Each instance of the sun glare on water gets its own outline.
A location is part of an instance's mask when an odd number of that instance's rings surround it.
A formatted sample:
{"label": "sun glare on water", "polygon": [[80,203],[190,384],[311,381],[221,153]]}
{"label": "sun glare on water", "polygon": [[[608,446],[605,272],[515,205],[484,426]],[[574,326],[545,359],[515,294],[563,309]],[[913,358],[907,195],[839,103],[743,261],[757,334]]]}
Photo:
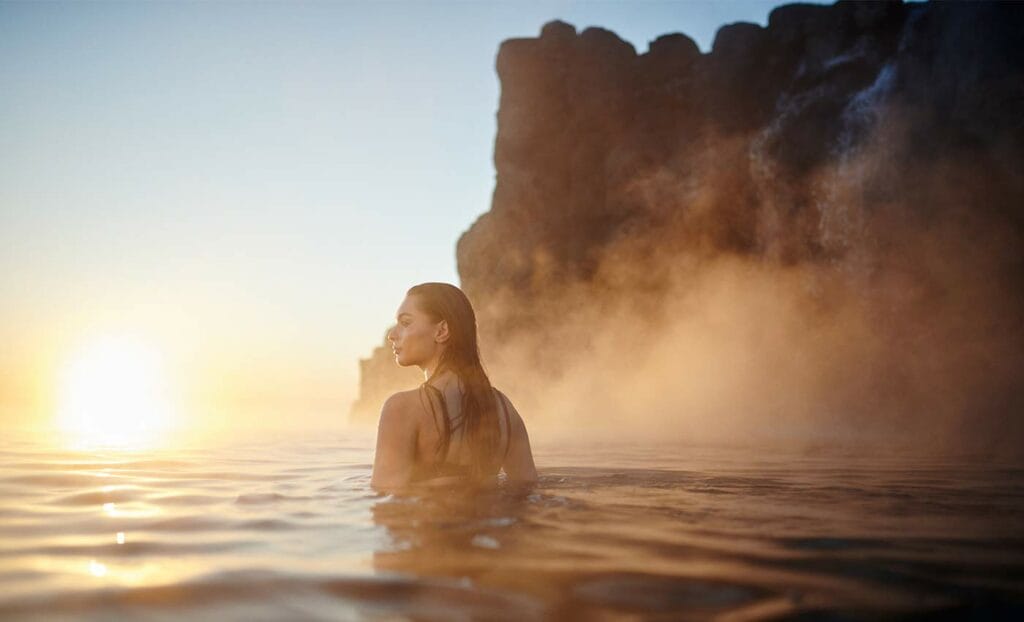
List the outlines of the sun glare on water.
{"label": "sun glare on water", "polygon": [[56,420],[59,431],[66,436],[68,444],[77,447],[113,447],[125,449],[147,449],[159,444],[172,425],[174,416],[161,357],[158,351],[135,339],[110,337],[94,342],[71,358],[61,374],[59,403]]}

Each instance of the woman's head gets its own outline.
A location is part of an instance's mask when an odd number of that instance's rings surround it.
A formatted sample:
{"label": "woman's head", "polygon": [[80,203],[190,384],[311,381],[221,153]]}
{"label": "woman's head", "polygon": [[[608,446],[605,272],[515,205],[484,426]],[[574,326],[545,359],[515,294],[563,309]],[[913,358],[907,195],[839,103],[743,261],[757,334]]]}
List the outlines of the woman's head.
{"label": "woman's head", "polygon": [[[458,287],[444,283],[425,283],[411,287],[396,314],[397,324],[388,334],[399,366],[419,365],[432,377],[448,368],[459,377],[463,389],[460,407],[460,421],[473,458],[472,464],[475,474],[483,475],[493,470],[496,463],[495,450],[499,441],[497,405],[489,379],[481,363],[478,346],[475,314],[467,297]],[[446,425],[437,449],[440,460],[444,461],[451,439],[451,428]],[[429,402],[432,413],[434,400]]]}
{"label": "woman's head", "polygon": [[445,283],[424,283],[411,287],[396,314],[397,324],[388,334],[388,339],[392,344],[398,364],[403,366],[418,365],[431,373],[435,373],[447,367],[457,373],[480,366],[475,313],[467,297],[458,287]]}

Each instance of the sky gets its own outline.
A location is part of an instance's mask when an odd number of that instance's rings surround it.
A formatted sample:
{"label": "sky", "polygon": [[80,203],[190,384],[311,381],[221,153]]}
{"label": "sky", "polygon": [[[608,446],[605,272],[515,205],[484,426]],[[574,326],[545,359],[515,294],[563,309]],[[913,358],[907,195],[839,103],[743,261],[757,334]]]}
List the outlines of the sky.
{"label": "sky", "polygon": [[[0,3],[0,344],[0,425],[33,425],[53,418],[71,387],[98,386],[107,381],[75,372],[109,359],[114,392],[124,367],[153,368],[148,377],[189,417],[220,417],[221,422],[276,421],[328,426],[343,421],[358,391],[358,361],[380,344],[407,287],[422,281],[457,282],[455,241],[489,205],[495,175],[492,158],[499,87],[493,61],[501,40],[534,36],[552,19],[613,30],[642,53],[658,35],[683,31],[707,51],[719,26],[741,20],[764,24],[774,2],[272,2]],[[101,355],[110,343],[126,344],[120,358]]]}

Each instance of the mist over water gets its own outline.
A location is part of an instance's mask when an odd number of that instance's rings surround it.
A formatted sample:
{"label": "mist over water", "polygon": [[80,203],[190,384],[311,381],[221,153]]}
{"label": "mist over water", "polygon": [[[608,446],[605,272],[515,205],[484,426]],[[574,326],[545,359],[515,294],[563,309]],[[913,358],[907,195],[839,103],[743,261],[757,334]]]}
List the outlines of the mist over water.
{"label": "mist over water", "polygon": [[[963,451],[1021,455],[1020,372],[1023,368],[1019,308],[1011,294],[1011,280],[998,274],[1009,243],[1000,241],[999,231],[964,242],[962,230],[940,222],[923,233],[911,226],[889,227],[883,235],[899,237],[899,246],[852,254],[824,263],[786,263],[723,253],[706,257],[684,254],[666,256],[643,249],[616,250],[602,262],[597,282],[565,289],[548,301],[545,318],[501,345],[495,375],[544,423],[585,428],[602,425],[609,433],[695,440],[825,440],[912,447],[920,451]],[[635,292],[626,300],[616,291],[606,296],[600,278],[635,284],[658,272],[664,283],[656,292]]]}
{"label": "mist over water", "polygon": [[538,39],[506,41],[497,61],[503,87],[496,152],[498,179],[492,208],[459,241],[462,283],[480,309],[485,354],[496,379],[543,425],[630,438],[853,444],[866,451],[943,452],[1021,458],[1024,447],[1022,413],[1024,230],[1024,137],[1020,123],[1024,48],[1011,32],[1024,21],[1019,5],[870,5],[779,8],[765,28],[742,24],[722,28],[710,53],[702,55],[682,37],[659,39],[641,56],[609,32],[551,23]]}

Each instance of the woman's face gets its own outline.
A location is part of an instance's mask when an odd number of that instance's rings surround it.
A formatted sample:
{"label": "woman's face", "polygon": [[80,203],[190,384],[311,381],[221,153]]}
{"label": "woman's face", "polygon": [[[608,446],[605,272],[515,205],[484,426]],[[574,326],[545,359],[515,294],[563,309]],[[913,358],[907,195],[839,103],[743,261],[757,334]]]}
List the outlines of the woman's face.
{"label": "woman's face", "polygon": [[388,333],[387,338],[391,343],[397,362],[400,366],[418,365],[422,367],[439,358],[444,346],[438,340],[444,337],[444,322],[435,322],[418,308],[414,296],[406,296],[396,313],[397,325]]}

